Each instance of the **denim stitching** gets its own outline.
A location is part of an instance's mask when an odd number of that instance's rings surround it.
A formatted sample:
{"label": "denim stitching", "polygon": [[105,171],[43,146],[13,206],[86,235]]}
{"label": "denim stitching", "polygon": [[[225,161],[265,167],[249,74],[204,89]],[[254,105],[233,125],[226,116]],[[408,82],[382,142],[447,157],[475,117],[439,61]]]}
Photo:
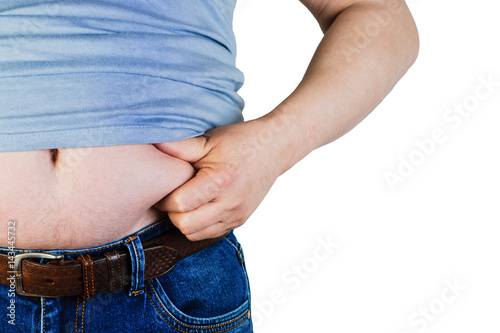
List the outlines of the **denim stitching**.
{"label": "denim stitching", "polygon": [[136,239],[137,239],[137,235],[133,237],[128,239],[128,240],[124,242],[127,243],[128,243]]}
{"label": "denim stitching", "polygon": [[[222,324],[205,327],[201,327],[188,326],[181,323],[171,316],[169,312],[167,310],[167,314],[178,323],[183,326],[187,328],[204,329],[208,329],[222,326],[230,324],[238,320],[250,312],[247,310],[241,315],[229,322]],[[168,321],[158,309],[154,303],[146,287],[146,294],[147,294],[150,301],[158,313],[163,318],[166,323],[176,330],[183,333],[190,333],[188,332],[183,330],[175,327]],[[221,333],[233,329],[242,324],[247,320],[248,320],[248,315],[247,318],[242,321],[236,325],[225,329],[223,330],[216,331],[215,333]],[[154,292],[155,292],[153,288],[151,288]],[[157,297],[156,294],[155,297]]]}
{"label": "denim stitching", "polygon": [[84,255],[83,257],[85,261],[85,269],[86,267],[85,272],[86,279],[87,291],[87,298],[90,298],[90,289],[88,287],[88,272],[89,268],[88,266],[89,264],[86,257]]}
{"label": "denim stitching", "polygon": [[84,298],[83,297],[82,313],[81,329],[81,332],[83,333],[84,331],[84,313],[85,303],[86,299]]}
{"label": "denim stitching", "polygon": [[92,280],[92,296],[95,296],[96,294],[95,290],[95,286],[94,279],[95,281],[94,274],[94,270],[93,261],[89,254],[87,254],[87,255],[90,265]]}
{"label": "denim stitching", "polygon": [[139,283],[140,265],[140,260],[137,248],[135,241],[132,245],[136,254],[136,258],[135,258],[137,266],[136,273],[136,282]]}
{"label": "denim stitching", "polygon": [[113,288],[113,290],[116,290],[116,282],[115,284],[116,278],[115,280],[114,274],[113,263],[111,257],[108,252],[105,252],[104,254],[110,266],[111,281]]}
{"label": "denim stitching", "polygon": [[71,255],[85,253],[90,253],[104,249],[111,248],[109,247],[117,246],[123,244],[124,241],[120,241],[122,242],[116,244],[103,247],[92,250],[84,250],[76,252],[70,252],[62,253],[66,255]]}
{"label": "denim stitching", "polygon": [[77,300],[76,310],[75,321],[75,333],[77,333],[78,325],[78,314],[79,302],[79,298],[81,297],[78,297]]}
{"label": "denim stitching", "polygon": [[242,263],[244,259],[244,256],[241,256],[241,254],[243,250],[241,247],[238,250],[238,246],[237,246],[230,240],[226,237],[223,238],[230,243],[234,248],[237,253],[238,258],[240,259],[239,262]]}
{"label": "denim stitching", "polygon": [[42,333],[45,332],[45,302],[43,296],[41,299],[43,307],[43,322]]}
{"label": "denim stitching", "polygon": [[[136,255],[135,260],[137,266],[136,273],[136,279],[137,283],[139,280],[140,262],[138,253],[135,242],[132,242],[131,244],[133,248]],[[134,237],[136,238],[130,239],[130,241],[135,239],[138,237]],[[138,292],[142,291],[142,288],[140,291],[136,291]]]}
{"label": "denim stitching", "polygon": [[[150,288],[153,292],[158,302],[170,317],[176,322],[180,325],[186,327],[186,328],[199,329],[205,329],[216,328],[222,326],[228,325],[238,320],[248,312],[248,310],[244,313],[231,321],[220,324],[208,326],[193,326],[184,324],[178,320],[171,314],[169,310],[165,308],[164,304],[160,301],[155,289],[154,289],[151,284],[149,280],[148,283],[150,287]],[[219,332],[224,332],[225,330],[221,331],[216,331]],[[235,326],[233,327],[235,327],[239,325],[239,324]]]}
{"label": "denim stitching", "polygon": [[82,262],[83,273],[85,282],[85,287],[84,289],[86,298],[89,298],[88,280],[88,273],[87,275],[88,270],[87,263],[87,259],[84,257],[86,256],[80,256],[79,258]]}
{"label": "denim stitching", "polygon": [[234,243],[233,245],[233,242],[226,237],[228,236],[224,237],[224,239],[232,245],[237,253],[239,256],[239,254],[241,251],[238,252],[239,249],[238,248]]}
{"label": "denim stitching", "polygon": [[153,305],[157,312],[163,318],[165,322],[173,328],[181,332],[188,333],[188,332],[180,330],[174,327],[163,315],[158,309],[152,299],[146,287],[146,293],[152,305]]}

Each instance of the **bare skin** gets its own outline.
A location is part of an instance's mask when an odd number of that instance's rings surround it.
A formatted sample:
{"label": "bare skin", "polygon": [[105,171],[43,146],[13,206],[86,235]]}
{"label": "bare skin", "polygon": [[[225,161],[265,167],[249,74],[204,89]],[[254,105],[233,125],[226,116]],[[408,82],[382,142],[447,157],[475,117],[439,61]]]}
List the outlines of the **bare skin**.
{"label": "bare skin", "polygon": [[[45,249],[56,248],[76,248],[102,244],[120,238],[149,224],[168,213],[174,224],[191,240],[216,237],[243,224],[258,206],[278,177],[313,150],[335,140],[350,130],[371,112],[390,91],[416,59],[418,51],[418,34],[411,15],[405,3],[399,0],[358,1],[354,0],[301,0],[316,18],[325,35],[302,81],[291,95],[270,113],[256,120],[217,128],[200,137],[171,143],[90,148],[83,154],[77,149],[64,149],[57,152],[46,150],[0,154],[0,227],[6,229],[9,218],[17,220],[16,247]],[[362,43],[356,31],[363,31],[366,37]],[[72,162],[75,153],[81,157],[79,163]],[[5,247],[7,239],[0,239],[0,245]]]}
{"label": "bare skin", "polygon": [[[3,230],[7,230],[8,220],[16,220],[16,247],[30,249],[63,249],[79,248],[99,245],[121,238],[158,220],[167,214],[152,207],[160,199],[193,176],[194,170],[190,164],[161,152],[152,145],[123,145],[125,146],[97,147],[82,149],[64,149],[58,150],[56,162],[53,161],[54,151],[44,150],[21,152],[0,152],[0,226]],[[0,239],[0,246],[7,246],[7,236]]]}

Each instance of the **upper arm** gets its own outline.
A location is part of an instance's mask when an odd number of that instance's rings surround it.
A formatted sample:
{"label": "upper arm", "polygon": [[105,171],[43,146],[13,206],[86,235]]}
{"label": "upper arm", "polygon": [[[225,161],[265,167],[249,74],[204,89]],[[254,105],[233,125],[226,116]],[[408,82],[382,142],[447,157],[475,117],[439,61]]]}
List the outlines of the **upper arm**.
{"label": "upper arm", "polygon": [[[309,9],[318,22],[322,30],[325,32],[335,19],[343,10],[352,5],[358,2],[368,2],[361,0],[300,0],[303,5]],[[381,0],[377,1],[367,1],[370,2],[384,2]]]}

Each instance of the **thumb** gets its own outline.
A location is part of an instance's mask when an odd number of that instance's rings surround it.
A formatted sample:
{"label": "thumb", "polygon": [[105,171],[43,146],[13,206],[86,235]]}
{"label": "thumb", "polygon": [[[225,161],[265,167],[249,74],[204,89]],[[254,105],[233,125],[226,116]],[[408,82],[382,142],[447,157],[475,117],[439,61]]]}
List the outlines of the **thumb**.
{"label": "thumb", "polygon": [[177,141],[162,143],[157,143],[153,145],[161,151],[167,154],[186,161],[191,163],[195,163],[204,157],[210,150],[207,144],[207,138],[204,136],[200,136],[196,137]]}

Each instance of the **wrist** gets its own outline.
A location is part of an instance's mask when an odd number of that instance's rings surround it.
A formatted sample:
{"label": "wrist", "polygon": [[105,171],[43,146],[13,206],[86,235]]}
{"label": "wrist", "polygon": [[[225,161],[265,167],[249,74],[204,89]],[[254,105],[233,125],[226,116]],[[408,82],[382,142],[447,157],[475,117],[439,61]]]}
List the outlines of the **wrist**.
{"label": "wrist", "polygon": [[257,140],[267,146],[266,148],[274,159],[273,164],[277,162],[277,176],[281,175],[306,156],[314,149],[313,144],[314,139],[312,135],[308,134],[307,128],[301,125],[299,120],[290,113],[284,111],[282,104],[271,112],[260,118],[254,120],[258,125]]}

